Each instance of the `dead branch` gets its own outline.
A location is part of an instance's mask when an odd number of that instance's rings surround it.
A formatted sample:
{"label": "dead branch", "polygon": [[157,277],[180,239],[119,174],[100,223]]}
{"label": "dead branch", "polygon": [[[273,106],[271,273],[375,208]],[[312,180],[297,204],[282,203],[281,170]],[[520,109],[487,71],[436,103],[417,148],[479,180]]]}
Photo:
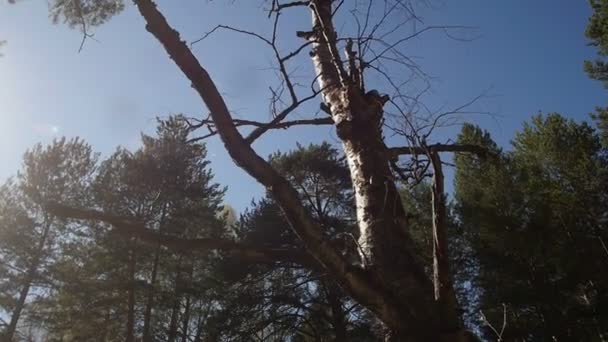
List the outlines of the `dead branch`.
{"label": "dead branch", "polygon": [[[236,119],[233,120],[236,127],[251,126],[256,127],[265,131],[273,129],[286,129],[294,126],[317,125],[332,125],[333,121],[330,117],[321,118],[305,119],[277,122],[272,121],[270,122],[261,122],[248,120]],[[210,132],[202,136],[195,137],[188,140],[189,143],[200,141],[219,134],[216,130],[212,120],[200,120],[200,122],[191,126],[195,129],[205,126],[209,128]],[[253,132],[245,139],[251,143],[261,135],[260,133],[256,138],[252,138]]]}
{"label": "dead branch", "polygon": [[82,12],[82,8],[81,5],[80,0],[73,0],[73,3],[78,16],[81,22],[81,31],[83,36],[79,47],[78,52],[79,53],[81,52],[83,48],[87,38],[91,39],[96,40],[93,34],[88,33],[86,21]]}
{"label": "dead branch", "polygon": [[208,252],[216,250],[228,253],[232,256],[255,262],[271,263],[279,261],[294,262],[306,266],[314,266],[314,261],[303,251],[281,248],[266,248],[227,239],[209,238],[195,238],[189,239],[160,233],[146,227],[144,223],[134,219],[105,213],[95,210],[74,208],[56,203],[48,203],[45,207],[49,212],[63,218],[104,222],[115,227],[117,233],[130,237],[135,237],[143,242],[155,245],[160,244],[177,252],[184,253],[195,252]]}
{"label": "dead branch", "polygon": [[466,144],[432,144],[434,145],[423,146],[419,146],[397,147],[389,148],[388,152],[392,158],[396,158],[401,155],[425,155],[431,152],[460,152],[478,154],[476,155],[484,156],[490,153],[487,149],[478,145]]}
{"label": "dead branch", "polygon": [[271,9],[269,11],[268,18],[269,16],[270,18],[273,13],[277,13],[284,9],[294,7],[304,6],[308,6],[310,2],[311,1],[296,1],[285,3],[279,3],[279,0],[273,0]]}
{"label": "dead branch", "polygon": [[238,131],[223,99],[211,78],[173,28],[169,25],[152,0],[135,0],[135,4],[146,23],[146,28],[162,45],[171,58],[192,83],[192,87],[196,90],[209,109],[220,136],[228,152],[236,163],[259,182],[265,186],[280,206],[292,228],[301,240],[310,254],[328,271],[332,273],[343,289],[361,302],[373,307],[382,302],[385,311],[380,313],[386,317],[398,317],[401,310],[397,303],[387,301],[383,294],[382,285],[373,280],[366,271],[349,264],[341,254],[327,240],[320,226],[316,224],[307,209],[303,206],[295,189],[263,159],[256,154]]}
{"label": "dead branch", "polygon": [[[278,64],[278,70],[281,76],[282,82],[288,90],[291,102],[288,106],[279,112],[276,109],[276,104],[280,101],[282,92],[278,94],[271,88],[272,95],[271,102],[271,111],[273,115],[273,120],[267,124],[253,125],[258,127],[245,139],[251,144],[270,129],[274,128],[278,124],[302,104],[315,98],[321,92],[313,89],[310,95],[300,99],[297,94],[293,83],[287,69],[286,62],[300,53],[305,48],[311,44],[311,42],[307,42],[286,55],[281,56],[277,43],[277,37],[279,18],[279,11],[275,11],[272,34],[271,38],[267,38],[257,33],[251,31],[240,29],[225,25],[218,25],[198,39],[192,42],[191,46],[202,41],[217,31],[222,30],[226,30],[242,34],[256,38],[271,48]],[[281,8],[303,5],[299,2],[287,4]],[[279,126],[278,128],[288,128],[296,124],[288,124]],[[215,135],[215,132],[211,132],[203,137],[206,138]],[[272,6],[282,7],[275,0]],[[202,140],[203,136],[192,139],[196,141]],[[236,119],[234,123],[238,126],[242,125]]]}

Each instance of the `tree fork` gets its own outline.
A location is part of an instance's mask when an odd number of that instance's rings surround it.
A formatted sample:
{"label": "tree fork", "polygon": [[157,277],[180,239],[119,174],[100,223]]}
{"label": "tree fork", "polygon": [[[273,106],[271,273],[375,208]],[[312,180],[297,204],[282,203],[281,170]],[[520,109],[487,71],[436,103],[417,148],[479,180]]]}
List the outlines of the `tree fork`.
{"label": "tree fork", "polygon": [[407,227],[406,214],[393,178],[382,134],[383,103],[365,94],[353,82],[344,82],[342,64],[336,51],[336,36],[332,22],[332,1],[328,0],[311,1],[313,32],[308,38],[312,41],[313,50],[311,55],[324,100],[330,110],[349,165],[355,193],[361,260],[363,266],[385,285],[386,291],[382,295],[398,303],[401,317],[393,317],[399,324],[395,325],[387,324],[391,329],[398,331],[397,335],[423,341],[437,340],[437,318],[432,291],[432,282],[425,274]]}

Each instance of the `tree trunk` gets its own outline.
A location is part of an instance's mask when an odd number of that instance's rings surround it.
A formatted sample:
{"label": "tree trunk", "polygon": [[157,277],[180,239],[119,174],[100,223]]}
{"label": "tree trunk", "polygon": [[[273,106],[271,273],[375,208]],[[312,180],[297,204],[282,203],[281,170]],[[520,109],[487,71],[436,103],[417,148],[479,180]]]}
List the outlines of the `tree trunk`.
{"label": "tree trunk", "polygon": [[340,290],[334,287],[335,285],[326,283],[324,286],[326,287],[328,300],[331,308],[332,321],[331,323],[333,328],[334,334],[334,342],[348,342],[347,329],[347,318],[342,306],[342,301],[340,297]]}
{"label": "tree trunk", "polygon": [[178,320],[180,305],[180,272],[181,272],[180,267],[181,265],[178,264],[178,269],[176,273],[175,280],[175,286],[173,302],[168,332],[168,337],[167,342],[175,342],[177,337],[178,329]]}
{"label": "tree trunk", "polygon": [[167,342],[175,342],[175,341],[177,337],[178,329],[178,325],[179,303],[179,298],[176,293],[176,297],[174,299],[173,304],[170,321],[168,332],[168,337]]}
{"label": "tree trunk", "polygon": [[[188,342],[188,330],[190,318],[191,302],[191,296],[188,294],[186,294],[186,300],[184,310],[184,315],[182,319],[182,342]],[[188,287],[192,287],[194,267],[191,263],[188,267],[189,267],[188,283]]]}
{"label": "tree trunk", "polygon": [[46,245],[51,225],[48,217],[45,217],[42,235],[38,243],[36,251],[31,263],[25,275],[23,286],[21,290],[15,307],[12,313],[10,322],[4,334],[3,341],[10,342],[14,340],[15,335],[20,317],[24,308],[27,297],[32,284],[36,276],[45,245]]}
{"label": "tree trunk", "polygon": [[190,308],[191,304],[189,295],[186,296],[186,301],[184,311],[184,316],[182,319],[182,342],[188,342],[188,330],[190,318]]}
{"label": "tree trunk", "polygon": [[161,250],[161,245],[159,244],[156,249],[153,264],[146,302],[146,306],[144,314],[143,329],[142,333],[144,342],[149,342],[153,340],[151,340],[150,331],[151,317],[152,309],[154,304],[155,286],[156,281]]}
{"label": "tree trunk", "polygon": [[204,323],[203,325],[203,318],[201,317],[199,317],[199,319],[197,323],[197,328],[195,336],[193,342],[202,342],[202,336]]}
{"label": "tree trunk", "polygon": [[398,304],[400,308],[395,317],[383,317],[383,321],[401,336],[413,336],[422,341],[437,340],[437,320],[431,282],[426,275],[415,250],[413,242],[407,228],[407,219],[389,164],[387,149],[383,141],[382,130],[383,109],[381,99],[371,93],[365,94],[353,80],[354,69],[349,76],[341,69],[342,63],[336,48],[335,35],[332,22],[332,0],[318,0],[312,1],[313,31],[309,39],[313,41],[313,50],[311,54],[324,100],[329,108],[348,161],[355,193],[357,217],[360,235],[359,244],[362,262],[366,269],[373,271],[390,292],[381,294],[388,300]]}
{"label": "tree trunk", "polygon": [[196,327],[196,331],[195,336],[193,342],[202,342],[203,331],[205,324],[208,311],[207,311],[203,313],[202,311],[203,305],[202,303],[199,307],[199,311],[198,309],[199,314]]}
{"label": "tree trunk", "polygon": [[447,231],[448,227],[444,188],[444,180],[441,161],[439,152],[435,151],[430,151],[429,156],[433,167],[432,202],[433,221],[432,225],[433,239],[433,272],[434,296],[438,306],[439,312],[439,320],[442,337],[446,341],[467,341],[466,336],[459,312],[459,306],[453,284],[450,268]]}
{"label": "tree trunk", "polygon": [[313,31],[297,33],[312,42],[313,49],[311,53],[324,99],[337,129],[338,136],[342,141],[351,172],[356,198],[358,224],[360,229],[361,265],[352,264],[330,244],[322,229],[302,203],[295,189],[265,160],[256,154],[237,129],[224,100],[208,73],[151,0],[135,0],[135,4],[146,22],[146,29],[157,38],[172,59],[188,79],[208,108],[218,133],[228,152],[237,164],[264,186],[280,206],[288,222],[309,253],[340,285],[353,299],[370,310],[403,341],[439,341],[439,317],[433,293],[433,284],[425,272],[407,228],[406,216],[389,166],[388,153],[381,132],[384,99],[371,93],[365,94],[356,81],[356,75],[347,75],[343,70],[336,47],[336,37],[332,22],[332,0],[311,0],[309,5],[313,14]]}
{"label": "tree trunk", "polygon": [[102,332],[100,336],[100,341],[105,342],[107,341],[108,331],[108,327],[110,326],[111,322],[111,310],[109,306],[105,311],[105,316],[103,321],[104,325]]}
{"label": "tree trunk", "polygon": [[130,247],[128,271],[129,275],[128,298],[127,324],[126,329],[126,335],[125,342],[134,342],[135,313],[135,281],[136,261],[135,244],[136,243],[132,242]]}

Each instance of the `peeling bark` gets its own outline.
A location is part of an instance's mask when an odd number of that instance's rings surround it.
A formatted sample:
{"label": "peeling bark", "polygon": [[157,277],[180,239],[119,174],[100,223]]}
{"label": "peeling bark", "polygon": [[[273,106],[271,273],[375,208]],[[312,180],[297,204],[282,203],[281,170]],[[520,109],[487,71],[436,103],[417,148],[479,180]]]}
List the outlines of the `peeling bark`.
{"label": "peeling bark", "polygon": [[313,32],[309,35],[301,33],[313,42],[312,56],[324,100],[330,112],[348,160],[355,191],[362,257],[361,265],[351,265],[326,239],[321,228],[302,204],[297,193],[284,178],[256,153],[238,131],[223,99],[209,75],[151,0],[136,0],[135,4],[146,22],[146,29],[159,41],[175,63],[189,80],[208,108],[218,133],[228,152],[236,163],[265,187],[280,206],[292,228],[308,251],[352,298],[375,313],[401,341],[439,341],[437,309],[434,299],[432,283],[424,272],[407,229],[406,215],[389,168],[388,151],[383,142],[381,126],[383,102],[362,92],[345,74],[337,52],[335,31],[332,22],[332,0],[312,0],[309,5],[313,13]]}
{"label": "peeling bark", "polygon": [[[433,339],[433,328],[437,325],[431,289],[432,285],[416,255],[411,238],[407,230],[407,222],[405,212],[390,169],[387,149],[384,143],[382,133],[382,103],[376,98],[362,93],[357,83],[352,82],[345,85],[340,78],[341,71],[336,66],[342,63],[332,51],[335,47],[335,34],[332,23],[332,0],[318,0],[312,2],[313,32],[309,39],[313,40],[313,50],[311,54],[325,103],[329,108],[348,161],[355,194],[361,261],[365,268],[373,271],[384,285],[387,291],[381,295],[399,305],[399,317],[393,317],[383,321],[392,328],[401,331],[400,335],[411,334]],[[428,327],[425,332],[415,332],[421,326]]]}
{"label": "peeling bark", "polygon": [[[395,327],[402,326],[404,310],[389,296],[384,295],[383,284],[375,277],[364,270],[349,264],[324,236],[321,228],[317,225],[301,202],[297,193],[284,178],[263,159],[255,153],[236,128],[225,103],[219,92],[206,70],[202,67],[176,31],[172,29],[151,0],[136,0],[135,4],[146,21],[146,29],[157,38],[176,64],[190,81],[209,109],[223,143],[236,164],[264,185],[280,206],[294,231],[302,241],[310,254],[331,273],[345,290],[361,303],[369,308]],[[417,328],[413,324],[412,329]]]}

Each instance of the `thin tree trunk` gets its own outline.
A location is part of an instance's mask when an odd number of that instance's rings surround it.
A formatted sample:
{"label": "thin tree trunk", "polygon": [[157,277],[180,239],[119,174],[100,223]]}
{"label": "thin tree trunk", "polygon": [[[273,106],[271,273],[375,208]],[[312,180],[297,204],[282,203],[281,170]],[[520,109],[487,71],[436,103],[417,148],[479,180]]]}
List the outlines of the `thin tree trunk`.
{"label": "thin tree trunk", "polygon": [[[146,301],[146,306],[144,314],[143,331],[142,333],[144,342],[148,342],[151,341],[150,330],[152,309],[154,304],[155,287],[161,251],[161,245],[162,244],[158,243],[155,253],[149,288]],[[159,235],[162,231],[166,215],[167,207],[167,203],[163,207],[161,215],[159,222]]]}
{"label": "thin tree trunk", "polygon": [[188,342],[188,330],[190,318],[190,310],[191,302],[189,294],[188,296],[187,294],[184,312],[184,316],[182,319],[182,342]]}
{"label": "thin tree trunk", "polygon": [[142,333],[144,342],[150,342],[151,340],[150,332],[151,316],[152,310],[154,303],[155,285],[156,281],[161,250],[161,245],[159,244],[155,252],[154,260],[153,265],[147,297],[145,310],[144,314],[143,331]]}
{"label": "thin tree trunk", "polygon": [[171,315],[169,327],[168,332],[168,337],[167,342],[175,342],[177,336],[178,330],[178,326],[179,302],[179,297],[176,293],[176,297],[174,299]]}
{"label": "thin tree trunk", "polygon": [[127,325],[126,328],[126,342],[134,342],[135,313],[135,280],[136,262],[135,245],[133,241],[130,247],[128,272],[129,274],[128,299]]}
{"label": "thin tree trunk", "polygon": [[33,282],[36,276],[45,245],[46,245],[50,229],[51,224],[48,217],[45,217],[42,235],[37,246],[36,252],[28,269],[25,276],[23,286],[21,290],[15,307],[12,313],[10,322],[4,334],[3,341],[10,342],[14,340],[15,335],[20,317],[24,308],[26,300]]}
{"label": "thin tree trunk", "polygon": [[104,325],[100,339],[101,342],[105,342],[107,341],[108,329],[109,325],[110,327],[111,317],[111,310],[109,306],[105,311],[105,317],[103,321]]}
{"label": "thin tree trunk", "polygon": [[202,312],[203,305],[202,302],[199,308],[199,317],[197,323],[197,328],[193,342],[202,342],[203,328],[204,328],[206,319],[208,315],[208,309],[204,312]]}
{"label": "thin tree trunk", "polygon": [[168,332],[168,337],[167,342],[175,342],[177,337],[178,329],[178,320],[180,305],[180,290],[179,285],[180,287],[181,258],[179,259],[177,269],[174,282],[175,284],[173,303],[171,314],[170,322]]}
{"label": "thin tree trunk", "polygon": [[447,231],[448,229],[446,201],[444,190],[444,179],[439,151],[431,151],[429,154],[433,168],[432,199],[432,205],[433,221],[432,225],[433,237],[433,272],[434,294],[439,310],[439,319],[444,341],[466,341],[467,337],[461,319],[459,312],[459,306],[453,284],[450,268]]}
{"label": "thin tree trunk", "polygon": [[[191,296],[187,293],[184,311],[184,315],[182,319],[182,342],[188,342],[188,330],[190,318],[191,300]],[[194,267],[193,264],[189,264],[188,287],[192,287]]]}
{"label": "thin tree trunk", "polygon": [[203,316],[199,317],[197,324],[197,328],[195,336],[193,341],[196,342],[200,342],[202,341],[203,325]]}
{"label": "thin tree trunk", "polygon": [[331,309],[332,319],[332,325],[334,332],[334,342],[348,342],[347,329],[347,318],[343,309],[342,305],[342,301],[340,297],[340,291],[332,284],[325,284],[327,291],[328,301],[330,305]]}

